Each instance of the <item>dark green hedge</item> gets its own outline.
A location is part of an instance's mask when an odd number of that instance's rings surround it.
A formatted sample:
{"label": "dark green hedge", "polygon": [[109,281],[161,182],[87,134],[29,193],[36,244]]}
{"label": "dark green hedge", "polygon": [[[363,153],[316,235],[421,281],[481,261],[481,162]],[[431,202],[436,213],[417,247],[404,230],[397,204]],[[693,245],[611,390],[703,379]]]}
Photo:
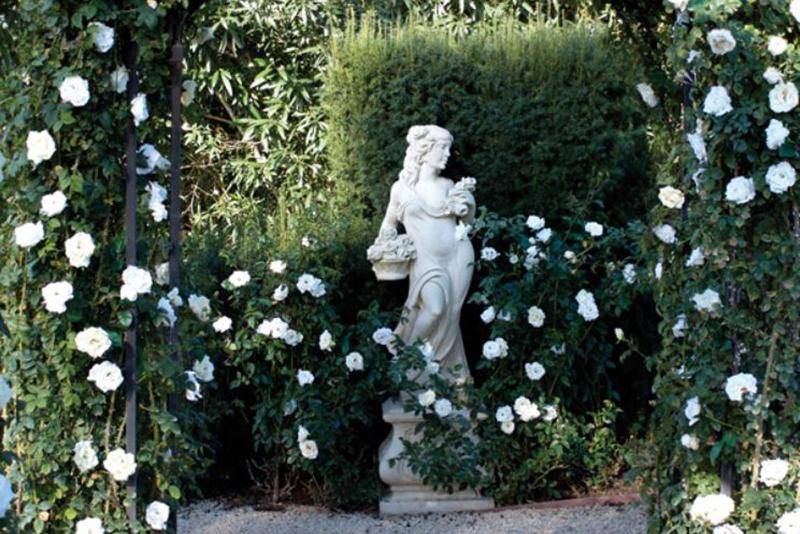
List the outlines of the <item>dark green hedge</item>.
{"label": "dark green hedge", "polygon": [[328,128],[327,147],[333,180],[354,186],[365,202],[368,216],[384,209],[389,188],[402,166],[407,128],[414,124],[434,123],[449,129],[455,137],[453,153],[446,175],[456,178],[469,175],[478,178],[478,202],[502,214],[571,212],[579,216],[594,201],[606,207],[607,223],[619,224],[644,211],[643,194],[652,182],[645,128],[646,110],[635,89],[642,73],[633,53],[614,44],[602,26],[581,24],[561,27],[507,23],[483,26],[467,36],[453,37],[447,29],[430,28],[413,21],[386,29],[366,18],[335,37],[323,100]]}

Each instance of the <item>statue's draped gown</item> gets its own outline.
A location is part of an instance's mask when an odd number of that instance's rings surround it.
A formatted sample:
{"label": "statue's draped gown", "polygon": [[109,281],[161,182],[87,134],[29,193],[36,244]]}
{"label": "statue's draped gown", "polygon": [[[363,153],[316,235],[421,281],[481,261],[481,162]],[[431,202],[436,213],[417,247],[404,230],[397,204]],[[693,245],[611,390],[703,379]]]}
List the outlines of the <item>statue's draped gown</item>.
{"label": "statue's draped gown", "polygon": [[[402,195],[397,211],[397,220],[402,223],[416,248],[416,258],[411,264],[409,278],[409,294],[404,306],[404,318],[395,329],[395,333],[405,344],[414,343],[421,340],[410,339],[423,302],[421,298],[421,290],[428,284],[436,284],[441,290],[445,299],[445,308],[441,319],[435,324],[426,341],[433,347],[435,360],[440,363],[440,373],[451,378],[468,377],[469,373],[459,323],[461,309],[467,294],[472,276],[474,257],[474,251],[469,239],[457,240],[455,233],[458,219],[443,206],[434,207],[427,204],[410,185],[400,179]],[[424,381],[424,372],[420,379]]]}

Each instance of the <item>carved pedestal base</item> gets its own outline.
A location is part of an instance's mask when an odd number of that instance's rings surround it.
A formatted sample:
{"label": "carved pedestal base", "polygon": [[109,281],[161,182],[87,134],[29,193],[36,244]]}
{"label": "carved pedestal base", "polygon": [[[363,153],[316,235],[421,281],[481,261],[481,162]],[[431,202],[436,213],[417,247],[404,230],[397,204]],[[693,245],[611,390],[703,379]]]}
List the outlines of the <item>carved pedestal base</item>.
{"label": "carved pedestal base", "polygon": [[422,421],[421,417],[403,411],[402,405],[398,399],[389,399],[383,403],[383,419],[393,427],[390,433],[379,449],[379,472],[381,480],[391,487],[389,494],[382,499],[379,506],[381,515],[414,514],[433,512],[477,511],[495,508],[493,499],[482,497],[476,490],[466,490],[450,494],[434,490],[423,484],[421,478],[415,475],[404,460],[395,462],[393,467],[388,464],[390,460],[399,456],[403,450],[402,438],[413,442],[421,440],[421,434],[415,434],[415,427]]}

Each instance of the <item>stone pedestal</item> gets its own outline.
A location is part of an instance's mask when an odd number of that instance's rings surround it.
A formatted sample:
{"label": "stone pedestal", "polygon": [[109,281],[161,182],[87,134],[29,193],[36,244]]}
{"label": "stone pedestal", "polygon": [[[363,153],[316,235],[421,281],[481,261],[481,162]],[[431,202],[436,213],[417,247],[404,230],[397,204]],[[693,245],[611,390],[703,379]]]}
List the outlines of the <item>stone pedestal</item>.
{"label": "stone pedestal", "polygon": [[383,419],[393,427],[390,433],[379,449],[379,472],[381,480],[391,487],[389,494],[380,500],[380,515],[415,514],[434,512],[478,511],[494,508],[494,502],[492,498],[481,497],[477,491],[471,490],[449,493],[434,490],[423,484],[421,478],[414,474],[405,460],[396,461],[393,467],[388,464],[390,460],[398,457],[404,448],[401,438],[414,442],[420,441],[422,435],[415,433],[415,427],[424,419],[412,413],[404,412],[402,404],[398,399],[389,399],[383,403]]}

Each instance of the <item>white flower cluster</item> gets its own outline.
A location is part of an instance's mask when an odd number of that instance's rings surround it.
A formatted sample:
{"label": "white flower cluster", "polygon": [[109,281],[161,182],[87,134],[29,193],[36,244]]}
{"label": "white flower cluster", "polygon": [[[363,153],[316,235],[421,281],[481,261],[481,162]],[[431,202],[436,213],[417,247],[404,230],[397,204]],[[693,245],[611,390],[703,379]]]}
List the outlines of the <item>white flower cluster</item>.
{"label": "white flower cluster", "polygon": [[306,428],[301,424],[298,429],[297,439],[301,455],[305,458],[311,460],[315,460],[318,456],[318,448],[316,442],[313,440],[309,439],[310,434]]}
{"label": "white flower cluster", "polygon": [[130,264],[122,273],[122,278],[123,284],[120,290],[120,297],[125,300],[136,301],[139,296],[150,293],[152,288],[152,278],[148,270]]}
{"label": "white flower cluster", "polygon": [[290,328],[288,323],[279,317],[275,317],[271,319],[262,321],[257,328],[257,333],[275,339],[280,339],[291,346],[295,346],[302,342],[304,336],[296,331]]}
{"label": "white flower cluster", "polygon": [[483,346],[482,353],[485,358],[489,360],[492,360],[500,358],[505,358],[508,354],[508,344],[502,337],[498,337],[493,340],[486,341]]}
{"label": "white flower cluster", "polygon": [[322,280],[308,273],[304,273],[298,278],[296,286],[301,293],[307,293],[316,298],[324,296],[326,292],[326,287]]}
{"label": "white flower cluster", "polygon": [[583,289],[578,292],[575,299],[578,303],[578,314],[587,322],[595,320],[599,317],[599,311],[592,293]]}
{"label": "white flower cluster", "polygon": [[168,212],[164,204],[167,198],[167,190],[156,182],[152,181],[147,185],[148,196],[148,208],[151,212],[152,217],[155,222],[162,222],[168,218]]}
{"label": "white flower cluster", "polygon": [[689,513],[691,519],[700,523],[714,526],[722,524],[734,511],[735,507],[734,501],[728,496],[721,494],[713,494],[696,497],[691,506]]}

